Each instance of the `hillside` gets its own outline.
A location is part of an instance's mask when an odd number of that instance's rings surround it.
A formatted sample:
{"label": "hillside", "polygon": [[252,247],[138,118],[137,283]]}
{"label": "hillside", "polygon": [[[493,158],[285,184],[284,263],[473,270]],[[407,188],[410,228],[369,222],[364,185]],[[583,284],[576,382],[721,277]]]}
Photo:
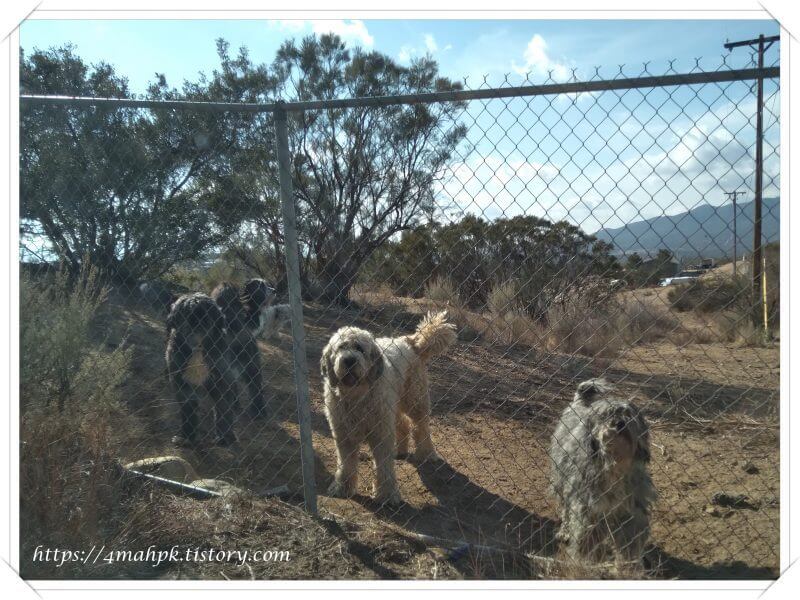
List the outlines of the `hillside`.
{"label": "hillside", "polygon": [[[594,234],[600,239],[612,243],[617,254],[628,254],[635,252],[645,255],[654,255],[661,248],[670,249],[678,258],[691,258],[699,256],[717,258],[730,257],[733,246],[733,208],[731,204],[716,206],[706,204],[677,215],[663,216],[635,222],[619,228],[602,229]],[[753,223],[753,202],[740,202],[737,206],[737,223],[738,253],[752,251]],[[766,242],[779,241],[779,198],[765,198],[763,202],[763,212],[762,231]]]}

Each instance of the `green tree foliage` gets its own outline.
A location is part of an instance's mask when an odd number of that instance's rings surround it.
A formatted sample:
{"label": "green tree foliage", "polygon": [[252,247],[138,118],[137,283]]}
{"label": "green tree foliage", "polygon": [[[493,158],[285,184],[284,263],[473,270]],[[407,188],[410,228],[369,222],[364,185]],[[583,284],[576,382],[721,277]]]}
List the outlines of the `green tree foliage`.
{"label": "green tree foliage", "polygon": [[444,276],[459,286],[459,297],[468,304],[479,308],[485,305],[491,289],[506,282],[514,281],[521,307],[532,315],[540,316],[551,298],[571,283],[589,275],[617,278],[621,269],[611,252],[611,245],[584,233],[580,228],[563,221],[554,223],[536,216],[520,216],[489,221],[469,215],[458,222],[446,225],[425,225],[403,233],[398,241],[393,241],[377,252],[365,270],[365,278],[375,281],[388,281],[399,294],[417,296],[422,294],[428,281]]}
{"label": "green tree foliage", "polygon": [[[434,186],[467,131],[456,121],[464,106],[458,103],[440,103],[428,105],[400,105],[381,108],[330,109],[293,114],[290,123],[293,172],[307,266],[316,274],[326,299],[343,302],[365,260],[396,233],[413,228],[433,207]],[[437,62],[425,57],[405,68],[386,55],[357,48],[351,50],[334,34],[283,43],[273,65],[278,84],[278,96],[295,101],[421,93],[461,89],[461,85],[439,76]]]}
{"label": "green tree foliage", "polygon": [[631,284],[639,287],[644,286],[656,285],[663,279],[675,275],[674,258],[672,252],[666,249],[660,249],[655,257],[649,260],[644,260],[638,253],[634,253],[628,256],[625,268],[625,278]]}
{"label": "green tree foliage", "polygon": [[[50,252],[77,274],[85,259],[119,283],[132,282],[142,276],[157,276],[179,261],[196,258],[226,240],[241,221],[241,214],[222,205],[220,184],[212,185],[212,176],[222,172],[245,135],[237,117],[222,118],[208,112],[162,110],[148,111],[86,107],[79,108],[23,104],[21,108],[21,216],[23,241],[48,240]],[[21,56],[21,89],[23,93],[130,98],[127,81],[108,64],[86,65],[70,46]],[[203,82],[185,87],[184,94],[195,100],[225,96],[225,91]],[[148,91],[148,98],[168,99],[177,95],[161,75]],[[220,79],[236,68],[225,64]]]}

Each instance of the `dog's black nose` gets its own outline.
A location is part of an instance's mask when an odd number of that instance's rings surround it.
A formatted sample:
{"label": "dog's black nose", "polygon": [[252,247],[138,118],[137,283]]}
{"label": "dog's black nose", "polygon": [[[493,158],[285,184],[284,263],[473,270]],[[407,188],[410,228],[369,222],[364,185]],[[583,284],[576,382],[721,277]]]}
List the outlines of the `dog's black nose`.
{"label": "dog's black nose", "polygon": [[343,363],[344,361],[345,366],[350,367],[354,366],[356,363],[356,358],[352,356],[348,356],[346,357],[345,357]]}

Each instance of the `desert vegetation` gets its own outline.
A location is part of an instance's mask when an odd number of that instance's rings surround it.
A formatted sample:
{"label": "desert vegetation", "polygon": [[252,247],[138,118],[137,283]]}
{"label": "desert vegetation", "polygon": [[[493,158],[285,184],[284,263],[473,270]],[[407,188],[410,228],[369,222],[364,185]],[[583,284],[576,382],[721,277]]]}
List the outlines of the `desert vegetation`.
{"label": "desert vegetation", "polygon": [[[98,309],[106,300],[109,289],[99,281],[97,271],[87,265],[74,277],[65,268],[47,277],[37,279],[24,275],[21,281],[20,348],[22,358],[20,396],[20,492],[21,537],[23,555],[32,556],[33,544],[72,548],[89,547],[103,540],[108,533],[118,527],[121,509],[120,490],[115,463],[128,445],[140,439],[142,431],[137,420],[123,400],[120,389],[130,378],[131,351],[123,343],[110,348],[92,330]],[[25,562],[25,576],[37,576],[53,566]]]}

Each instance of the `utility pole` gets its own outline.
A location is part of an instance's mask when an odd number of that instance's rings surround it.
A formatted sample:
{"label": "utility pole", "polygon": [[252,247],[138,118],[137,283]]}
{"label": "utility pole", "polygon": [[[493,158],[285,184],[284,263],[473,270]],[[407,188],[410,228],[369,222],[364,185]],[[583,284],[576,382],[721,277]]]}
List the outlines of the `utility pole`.
{"label": "utility pole", "polygon": [[[754,309],[761,308],[762,298],[762,279],[761,275],[762,265],[762,199],[763,177],[763,76],[758,76],[757,81],[756,141],[755,195],[754,206],[754,235],[752,265],[752,277]],[[758,55],[758,71],[764,70],[764,55],[774,42],[780,41],[780,36],[765,37],[762,33],[759,38],[725,44],[724,47],[730,51],[735,48],[745,46],[757,49]],[[755,325],[760,325],[760,310],[754,310],[753,320]]]}
{"label": "utility pole", "polygon": [[724,193],[732,200],[733,208],[733,276],[737,276],[737,202],[737,196],[746,194],[744,191],[732,191]]}

